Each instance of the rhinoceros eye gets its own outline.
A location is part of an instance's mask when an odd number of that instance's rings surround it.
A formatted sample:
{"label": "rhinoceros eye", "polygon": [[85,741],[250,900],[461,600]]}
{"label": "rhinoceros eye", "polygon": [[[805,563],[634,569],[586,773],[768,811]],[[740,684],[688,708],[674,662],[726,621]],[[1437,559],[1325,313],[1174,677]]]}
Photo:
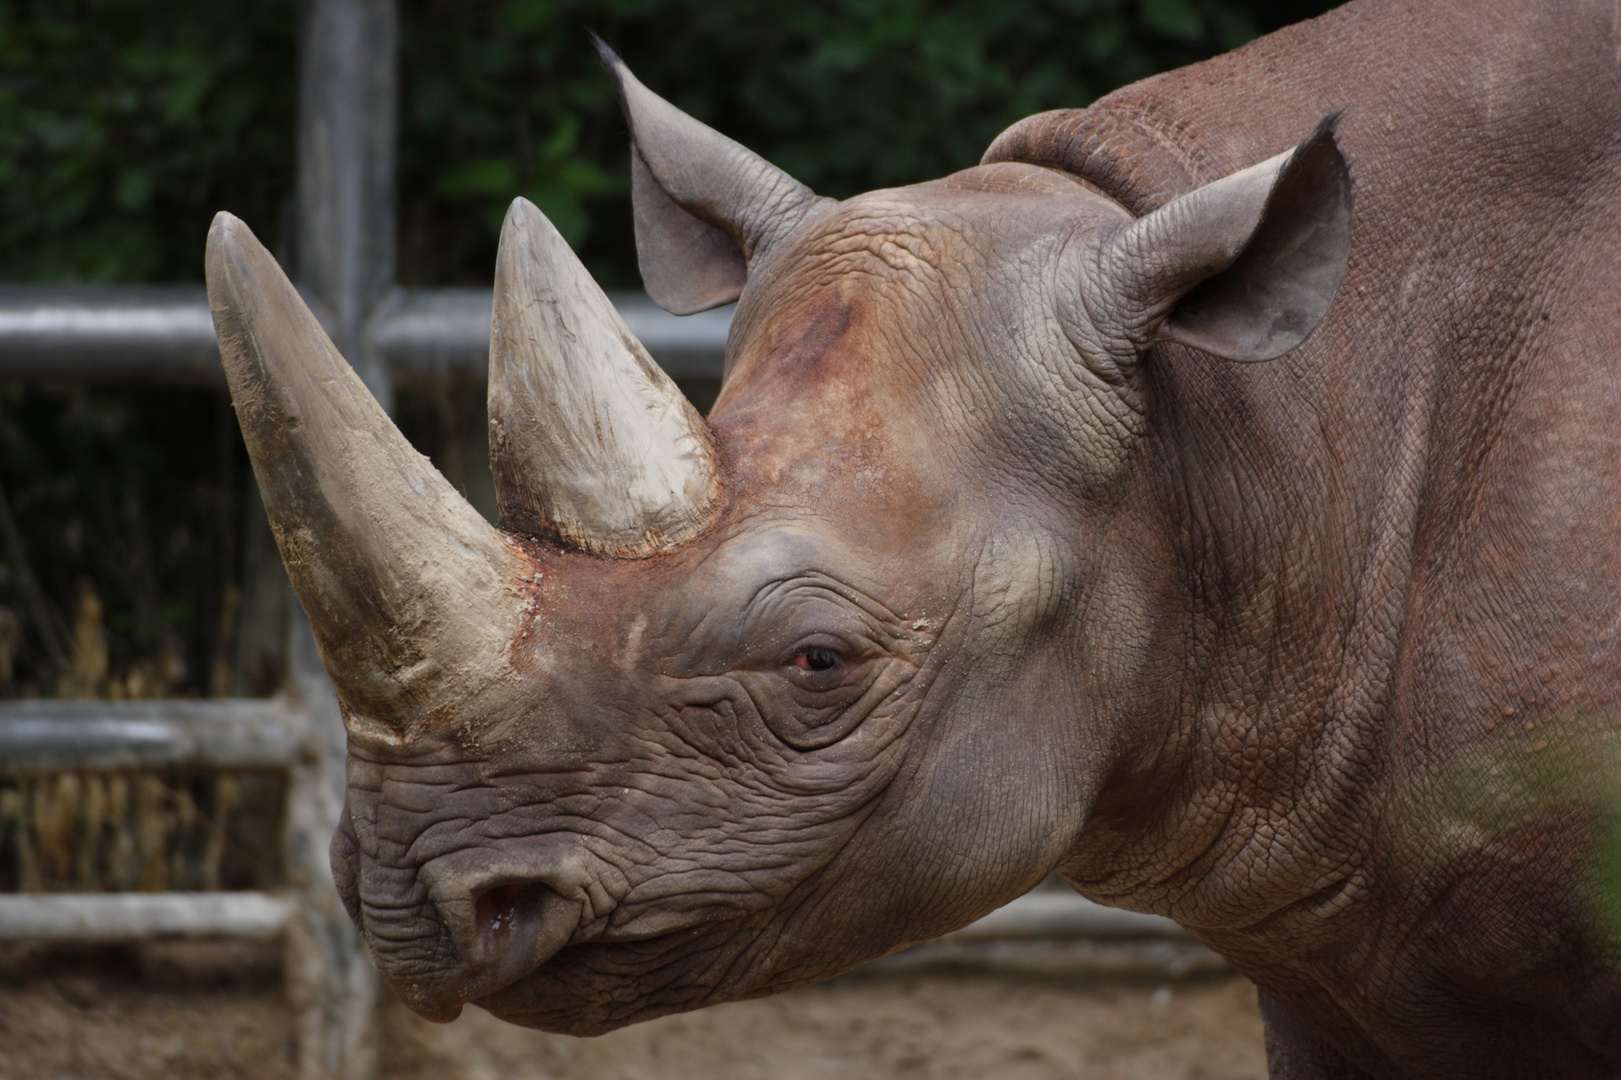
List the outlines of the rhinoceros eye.
{"label": "rhinoceros eye", "polygon": [[842,656],[832,648],[813,646],[797,653],[790,661],[792,665],[806,671],[819,672],[831,670],[842,663]]}
{"label": "rhinoceros eye", "polygon": [[860,724],[869,710],[855,707],[882,667],[882,655],[867,643],[827,631],[807,635],[781,654],[769,671],[740,669],[765,725],[785,744],[802,751],[816,750],[838,741]]}
{"label": "rhinoceros eye", "polygon": [[784,661],[783,673],[789,677],[789,681],[800,689],[815,694],[824,694],[842,688],[857,675],[862,665],[852,662],[849,651],[829,635],[818,635],[809,641],[803,641],[790,652]]}

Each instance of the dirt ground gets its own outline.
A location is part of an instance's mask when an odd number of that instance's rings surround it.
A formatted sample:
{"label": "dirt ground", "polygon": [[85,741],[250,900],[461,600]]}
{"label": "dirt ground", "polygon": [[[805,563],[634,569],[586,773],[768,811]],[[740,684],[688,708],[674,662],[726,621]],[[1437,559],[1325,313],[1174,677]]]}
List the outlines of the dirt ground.
{"label": "dirt ground", "polygon": [[[977,965],[897,964],[779,997],[664,1018],[589,1041],[517,1029],[471,1008],[453,1025],[429,1025],[392,1000],[382,1011],[382,1080],[765,1080],[864,1080],[868,1078],[1026,1080],[1076,1077],[1127,1080],[1238,1080],[1265,1076],[1255,992],[1245,981],[1185,957],[1125,963],[1118,955],[1042,954]],[[281,996],[279,958],[272,948],[230,944],[177,944],[65,952],[17,945],[0,950],[0,1079],[11,1080],[200,1080],[207,1077],[291,1080],[291,1023]]]}

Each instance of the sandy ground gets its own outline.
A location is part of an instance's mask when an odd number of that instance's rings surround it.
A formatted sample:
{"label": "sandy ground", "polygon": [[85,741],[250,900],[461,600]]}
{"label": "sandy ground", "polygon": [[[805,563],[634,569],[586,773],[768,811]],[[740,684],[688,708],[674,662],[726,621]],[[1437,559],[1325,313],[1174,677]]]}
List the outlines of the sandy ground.
{"label": "sandy ground", "polygon": [[[991,1080],[1038,1080],[1066,1077],[1172,1080],[1235,1080],[1264,1077],[1260,1023],[1251,986],[1223,973],[1167,977],[1164,966],[1120,965],[1072,958],[1036,964],[910,969],[858,974],[791,994],[665,1018],[588,1041],[513,1028],[474,1008],[450,1026],[429,1025],[392,1001],[382,1011],[382,1080],[710,1080],[976,1077]],[[218,1077],[291,1080],[291,1027],[282,996],[275,950],[231,944],[175,944],[72,952],[22,947],[0,950],[0,1078],[7,1080],[189,1080]]]}

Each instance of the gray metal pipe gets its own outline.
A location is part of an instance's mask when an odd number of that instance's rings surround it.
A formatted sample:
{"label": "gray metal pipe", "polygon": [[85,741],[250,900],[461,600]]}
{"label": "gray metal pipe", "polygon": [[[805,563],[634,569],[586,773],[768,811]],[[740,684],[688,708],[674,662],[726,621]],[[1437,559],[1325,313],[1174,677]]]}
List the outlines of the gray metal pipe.
{"label": "gray metal pipe", "polygon": [[[158,381],[223,384],[210,313],[201,286],[0,286],[0,376],[41,380]],[[394,290],[373,317],[368,336],[393,377],[405,380],[452,375],[483,376],[487,363],[492,295],[482,288]],[[642,292],[619,292],[611,297],[630,327],[661,365],[676,379],[720,379],[731,316],[730,307],[679,319],[657,308]]]}
{"label": "gray metal pipe", "polygon": [[1067,891],[1042,889],[1025,895],[969,925],[942,938],[946,942],[966,942],[1038,939],[1087,938],[1091,939],[1146,938],[1190,939],[1191,935],[1171,919],[1104,906]]}
{"label": "gray metal pipe", "polygon": [[259,892],[220,892],[212,893],[96,894],[0,894],[0,941],[78,942],[124,942],[166,938],[228,938],[270,941],[284,934],[292,914],[291,904],[280,898]]}
{"label": "gray metal pipe", "polygon": [[395,280],[395,188],[398,13],[393,0],[320,0],[305,3],[301,23],[297,191],[292,276],[315,299],[315,307],[334,341],[386,409],[392,405],[387,369],[367,342],[366,327],[373,311],[385,299]]}
{"label": "gray metal pipe", "polygon": [[[281,933],[290,915],[287,902],[264,893],[18,894],[0,897],[0,940],[112,941],[170,937],[211,937],[272,938]],[[1169,920],[1103,908],[1074,895],[1029,895],[940,940],[950,943],[1070,938],[1113,939],[1188,939],[1190,935]]]}
{"label": "gray metal pipe", "polygon": [[83,379],[103,381],[201,381],[223,383],[212,321],[202,286],[0,286],[0,375],[36,379]]}
{"label": "gray metal pipe", "polygon": [[0,703],[0,774],[90,770],[121,770],[190,767],[217,769],[250,768],[287,769],[309,756],[310,720],[306,712],[278,699],[247,699],[100,701],[34,699]]}

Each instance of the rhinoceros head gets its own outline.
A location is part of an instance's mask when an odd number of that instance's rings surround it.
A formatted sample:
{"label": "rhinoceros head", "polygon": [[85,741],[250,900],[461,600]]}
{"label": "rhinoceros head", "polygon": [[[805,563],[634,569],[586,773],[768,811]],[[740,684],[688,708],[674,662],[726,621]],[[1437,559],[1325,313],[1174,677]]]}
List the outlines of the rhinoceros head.
{"label": "rhinoceros head", "polygon": [[737,300],[723,393],[706,422],[650,360],[544,216],[520,199],[507,218],[498,259],[489,388],[491,453],[502,524],[489,526],[399,434],[244,224],[221,214],[210,233],[207,280],[232,393],[279,546],[343,704],[350,741],[348,804],[332,853],[339,888],[389,984],[419,1012],[449,1019],[469,1000],[521,1024],[578,1033],[811,982],[970,921],[1032,886],[1075,849],[1099,792],[1152,744],[1165,642],[1153,553],[1164,541],[1132,525],[1133,479],[1148,415],[1137,359],[1166,337],[1236,360],[1267,359],[1299,343],[1328,308],[1345,263],[1350,213],[1345,169],[1326,127],[1293,151],[1200,189],[1139,220],[1075,177],[1029,165],[985,165],[939,181],[832,202],[661,101],[611,58],[632,127],[638,247],[649,292],[677,313]]}

